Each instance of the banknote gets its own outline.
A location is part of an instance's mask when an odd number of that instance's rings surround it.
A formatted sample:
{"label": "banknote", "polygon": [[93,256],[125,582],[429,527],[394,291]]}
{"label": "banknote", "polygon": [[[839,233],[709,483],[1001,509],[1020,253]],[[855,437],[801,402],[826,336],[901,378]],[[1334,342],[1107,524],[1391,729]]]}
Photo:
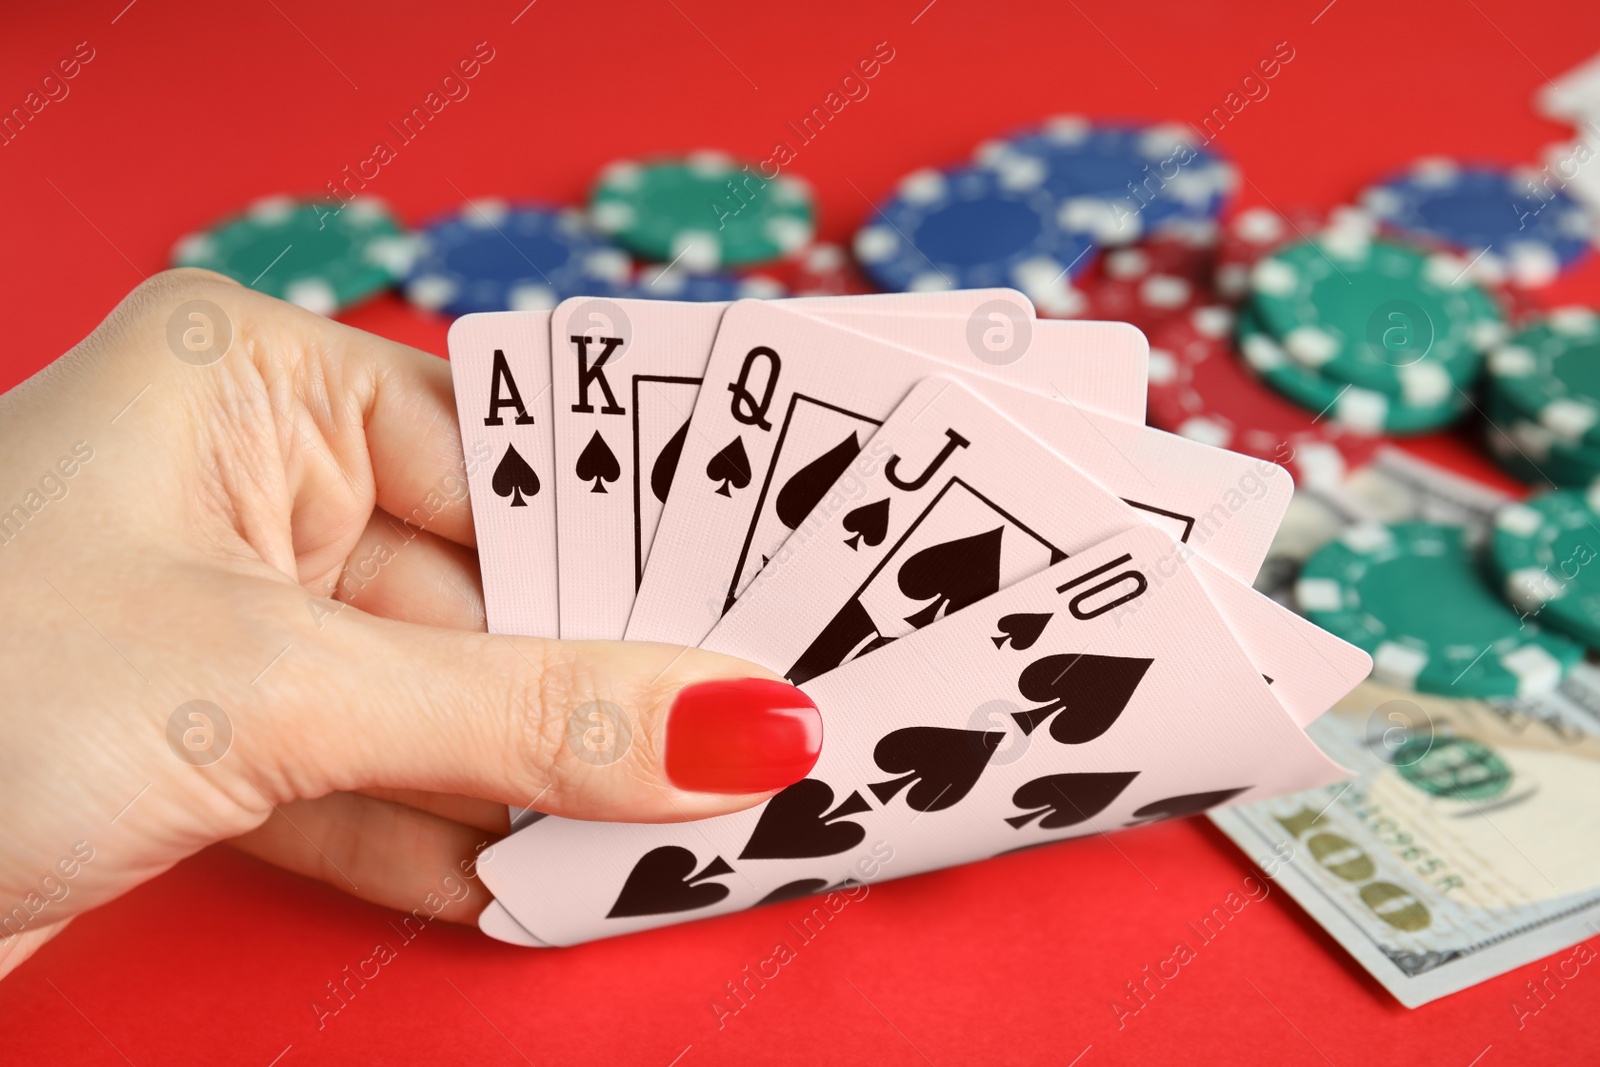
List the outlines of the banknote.
{"label": "banknote", "polygon": [[1211,813],[1210,818],[1404,1005],[1415,1008],[1600,933],[1600,689],[1600,670],[1584,663],[1555,692],[1533,699],[1489,701],[1443,699],[1364,683],[1307,730],[1330,757],[1357,773],[1357,778],[1337,785]]}

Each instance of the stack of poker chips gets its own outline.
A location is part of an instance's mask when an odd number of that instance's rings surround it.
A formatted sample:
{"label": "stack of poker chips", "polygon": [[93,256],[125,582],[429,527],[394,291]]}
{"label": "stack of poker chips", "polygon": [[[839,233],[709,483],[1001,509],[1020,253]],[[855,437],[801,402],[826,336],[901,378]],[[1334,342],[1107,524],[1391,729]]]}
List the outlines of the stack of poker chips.
{"label": "stack of poker chips", "polygon": [[1370,653],[1375,679],[1397,687],[1459,699],[1532,697],[1555,688],[1590,649],[1600,648],[1600,551],[1600,490],[1555,489],[1499,508],[1485,537],[1473,528],[1434,522],[1367,523],[1353,526],[1315,552],[1302,568],[1295,589],[1296,607],[1313,622]]}
{"label": "stack of poker chips", "polygon": [[1384,232],[1368,212],[1349,208],[1333,211],[1311,233],[1298,224],[1277,243],[1268,243],[1235,283],[1243,291],[1238,323],[1238,344],[1251,368],[1271,387],[1308,410],[1367,434],[1405,435],[1440,429],[1466,413],[1488,349],[1503,339],[1508,327],[1498,299],[1472,277],[1468,262],[1459,255]]}
{"label": "stack of poker chips", "polygon": [[1489,354],[1486,384],[1484,439],[1490,451],[1507,471],[1526,483],[1589,488],[1600,480],[1600,315],[1585,307],[1558,308],[1530,321]]}

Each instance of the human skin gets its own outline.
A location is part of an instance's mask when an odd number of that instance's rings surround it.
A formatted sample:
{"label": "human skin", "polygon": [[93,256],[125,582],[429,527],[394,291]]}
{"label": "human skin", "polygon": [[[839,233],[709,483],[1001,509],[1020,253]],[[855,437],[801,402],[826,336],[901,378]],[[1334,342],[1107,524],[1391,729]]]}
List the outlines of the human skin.
{"label": "human skin", "polygon": [[[727,656],[648,643],[559,641],[487,635],[448,364],[433,356],[338,324],[202,271],[167,271],[136,288],[85,341],[0,399],[0,597],[8,608],[0,656],[5,744],[0,746],[0,898],[0,975],[70,921],[217,841],[380,904],[411,909],[507,829],[506,804],[582,819],[665,821],[721,815],[762,801],[808,769],[821,736],[814,706],[790,686],[749,686],[807,735],[766,792],[727,792],[703,775],[689,788],[662,764],[672,712],[685,688],[713,680],[777,678],[759,667]],[[596,700],[615,705],[631,724],[631,745],[614,760],[584,759],[570,738],[569,715]],[[218,310],[232,334],[225,353],[185,353],[168,336],[177,311],[197,300]],[[471,923],[490,897],[474,877],[466,894],[447,902],[439,918]],[[216,705],[224,720],[195,719],[178,709],[197,699]]]}

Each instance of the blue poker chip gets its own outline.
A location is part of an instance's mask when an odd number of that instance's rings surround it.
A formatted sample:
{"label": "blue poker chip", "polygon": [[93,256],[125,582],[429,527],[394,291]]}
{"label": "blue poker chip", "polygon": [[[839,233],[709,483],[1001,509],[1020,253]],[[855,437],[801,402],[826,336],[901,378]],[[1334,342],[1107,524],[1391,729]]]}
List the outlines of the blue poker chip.
{"label": "blue poker chip", "polygon": [[1062,226],[1057,202],[1046,190],[1007,188],[993,170],[978,168],[944,170],[922,169],[900,181],[894,197],[880,206],[854,237],[854,253],[866,273],[885,290],[906,292],[1010,286],[1025,292],[1042,311],[1064,314],[1077,310],[1083,298],[1070,286],[1070,279],[1089,267],[1092,244],[1087,235]]}
{"label": "blue poker chip", "polygon": [[643,267],[633,282],[621,292],[621,296],[637,299],[653,299],[695,302],[727,302],[749,298],[775,298],[787,295],[784,287],[777,280],[758,274],[741,276],[719,273],[695,273],[668,265]]}
{"label": "blue poker chip", "polygon": [[1404,173],[1372,187],[1363,194],[1363,202],[1376,218],[1394,230],[1450,246],[1474,257],[1473,274],[1491,283],[1508,281],[1524,287],[1543,286],[1584,256],[1594,239],[1597,223],[1588,210],[1563,190],[1549,188],[1539,171],[1486,164],[1463,164],[1446,158],[1421,159]]}
{"label": "blue poker chip", "polygon": [[1058,116],[1016,134],[980,145],[975,155],[977,165],[995,172],[1009,189],[1045,189],[1060,203],[1063,226],[1089,234],[1097,244],[1121,246],[1170,229],[1192,230],[1197,223],[1212,223],[1222,212],[1237,183],[1236,169],[1218,154],[1198,144],[1189,127],[1177,125],[1097,124],[1079,116]]}
{"label": "blue poker chip", "polygon": [[576,295],[615,296],[628,282],[633,267],[629,255],[588,229],[581,212],[535,206],[514,206],[498,200],[480,200],[434,223],[418,235],[421,249],[403,287],[408,300],[415,305],[454,316],[487,311],[551,309],[562,300]]}

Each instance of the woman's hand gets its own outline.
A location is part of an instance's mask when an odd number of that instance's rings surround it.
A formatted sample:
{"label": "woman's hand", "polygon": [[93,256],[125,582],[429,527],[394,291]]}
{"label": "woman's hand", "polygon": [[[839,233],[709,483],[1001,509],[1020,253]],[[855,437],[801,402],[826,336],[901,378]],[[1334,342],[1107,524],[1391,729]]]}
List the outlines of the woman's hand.
{"label": "woman's hand", "polygon": [[[448,365],[435,357],[329,321],[202,271],[170,271],[140,286],[85,341],[0,400],[0,590],[7,612],[0,668],[5,687],[0,772],[0,974],[71,919],[219,840],[382,904],[412,909],[451,874],[471,888],[440,915],[471,922],[489,896],[471,876],[473,856],[506,829],[507,803],[584,819],[664,821],[711,816],[748,807],[806,774],[820,749],[821,723],[809,699],[768,672],[726,656],[659,645],[487,636]],[[595,701],[628,718],[632,743],[608,760]]]}

